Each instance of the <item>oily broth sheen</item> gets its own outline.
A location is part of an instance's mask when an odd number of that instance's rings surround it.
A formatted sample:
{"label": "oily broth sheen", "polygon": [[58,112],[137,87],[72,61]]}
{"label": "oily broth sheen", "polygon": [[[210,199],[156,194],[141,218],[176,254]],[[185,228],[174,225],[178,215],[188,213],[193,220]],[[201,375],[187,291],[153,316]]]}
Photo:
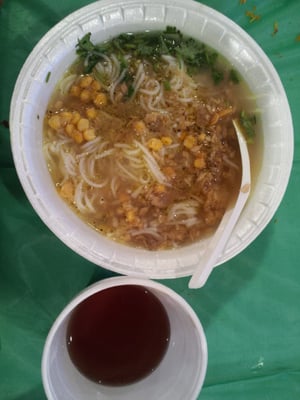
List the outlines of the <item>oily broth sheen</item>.
{"label": "oily broth sheen", "polygon": [[[116,56],[112,53],[90,74],[84,74],[82,64],[76,62],[67,72],[59,83],[49,103],[44,122],[44,150],[50,173],[60,195],[80,217],[95,229],[114,240],[133,246],[151,250],[172,248],[189,244],[210,234],[215,230],[229,204],[236,198],[241,178],[241,163],[238,145],[232,122],[243,109],[250,113],[255,111],[255,101],[244,81],[236,85],[228,79],[229,64],[222,57],[219,68],[224,70],[225,79],[216,86],[208,70],[198,71],[191,75],[184,63],[169,56],[164,58],[157,72],[147,60],[136,60],[128,53],[128,70],[133,76],[131,97],[128,96],[129,88]],[[257,139],[249,148],[252,167],[258,164]]]}

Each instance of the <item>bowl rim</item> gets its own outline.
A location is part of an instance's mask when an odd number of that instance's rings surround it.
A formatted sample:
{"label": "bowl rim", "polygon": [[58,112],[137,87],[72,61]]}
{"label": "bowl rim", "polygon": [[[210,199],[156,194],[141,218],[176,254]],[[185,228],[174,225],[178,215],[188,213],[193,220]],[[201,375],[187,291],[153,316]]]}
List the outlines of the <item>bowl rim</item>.
{"label": "bowl rim", "polygon": [[[124,245],[116,245],[105,238],[101,237],[101,251],[94,242],[94,248],[90,248],[81,242],[76,233],[72,236],[63,226],[67,219],[58,214],[56,220],[52,214],[50,218],[46,209],[49,204],[44,204],[32,181],[31,161],[24,151],[24,132],[27,128],[23,113],[26,108],[26,85],[33,76],[38,76],[32,85],[37,84],[41,79],[40,72],[46,72],[41,66],[41,54],[55,63],[55,45],[65,38],[65,46],[70,50],[70,42],[73,46],[78,41],[72,29],[87,31],[83,26],[89,27],[92,34],[106,31],[121,30],[128,26],[141,28],[146,18],[146,10],[164,14],[161,21],[155,14],[148,16],[147,26],[158,27],[166,24],[168,15],[181,22],[179,14],[184,10],[186,20],[197,18],[205,18],[203,31],[211,29],[210,25],[214,20],[216,29],[221,29],[220,24],[227,29],[218,42],[222,44],[226,35],[233,41],[242,46],[236,56],[246,51],[246,56],[263,62],[261,66],[254,64],[253,69],[260,67],[266,75],[272,77],[272,82],[268,82],[277,96],[277,100],[284,109],[282,118],[273,129],[285,129],[285,142],[281,141],[281,148],[275,142],[273,147],[279,154],[281,171],[276,171],[278,182],[273,184],[276,189],[274,196],[270,197],[270,205],[265,198],[257,206],[262,215],[263,221],[252,218],[249,208],[249,202],[233,234],[234,240],[229,242],[215,265],[220,265],[239,254],[256,239],[269,223],[280,204],[286,191],[292,167],[294,144],[292,119],[287,97],[279,76],[272,63],[261,48],[241,27],[224,15],[212,8],[192,0],[130,0],[124,1],[100,0],[83,7],[67,16],[49,30],[35,46],[25,62],[18,76],[11,101],[10,114],[11,142],[13,157],[19,179],[30,202],[37,213],[50,230],[69,247],[83,257],[96,264],[113,271],[127,275],[138,274],[145,277],[165,279],[191,275],[197,263],[203,254],[207,240],[202,241],[202,247],[197,243],[177,249],[154,252],[141,249],[129,249]],[[101,30],[96,29],[93,20],[96,15],[102,22]],[[249,227],[248,233],[239,228],[239,223],[242,219]],[[186,25],[177,27],[186,33]],[[141,12],[144,12],[144,19],[139,19]],[[128,15],[136,20],[128,22]],[[268,181],[266,185],[272,186]],[[86,235],[86,230],[81,227]],[[69,219],[71,213],[67,213]],[[110,245],[115,247],[111,250]],[[199,40],[206,41],[199,37]]]}

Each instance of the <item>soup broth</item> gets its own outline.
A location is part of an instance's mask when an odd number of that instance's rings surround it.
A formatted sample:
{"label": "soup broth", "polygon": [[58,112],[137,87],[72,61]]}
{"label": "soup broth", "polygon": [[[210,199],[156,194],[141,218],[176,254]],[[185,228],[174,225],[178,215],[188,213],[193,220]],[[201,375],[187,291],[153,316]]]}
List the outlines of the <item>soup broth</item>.
{"label": "soup broth", "polygon": [[[224,59],[220,60],[213,51],[192,39],[182,37],[179,31],[174,31],[179,37],[157,55],[156,48],[162,33],[124,35],[102,45],[94,46],[87,36],[78,42],[79,59],[70,68],[59,83],[48,106],[44,126],[44,151],[50,172],[59,194],[88,224],[112,239],[126,244],[152,250],[173,248],[191,243],[213,232],[216,228],[229,204],[236,198],[241,178],[241,163],[238,144],[232,121],[243,116],[249,140],[253,142],[253,127],[256,119],[251,115],[250,91]],[[199,60],[202,53],[203,60],[196,65],[187,49],[191,39]],[[152,48],[147,41],[150,36],[154,40]],[[142,54],[138,53],[143,42]]]}

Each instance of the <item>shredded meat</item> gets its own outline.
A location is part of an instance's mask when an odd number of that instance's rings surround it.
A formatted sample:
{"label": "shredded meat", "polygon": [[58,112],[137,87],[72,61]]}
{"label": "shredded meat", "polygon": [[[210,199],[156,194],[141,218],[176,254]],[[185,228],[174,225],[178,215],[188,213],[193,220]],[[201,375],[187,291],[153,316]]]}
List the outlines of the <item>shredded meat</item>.
{"label": "shredded meat", "polygon": [[151,205],[160,209],[163,208],[167,208],[173,202],[176,195],[174,189],[169,188],[161,187],[161,185],[157,185],[149,192],[148,197],[149,200]]}
{"label": "shredded meat", "polygon": [[170,122],[170,119],[168,115],[157,112],[152,112],[146,114],[144,119],[147,126],[151,131],[156,132],[161,132],[166,129],[166,125]]}

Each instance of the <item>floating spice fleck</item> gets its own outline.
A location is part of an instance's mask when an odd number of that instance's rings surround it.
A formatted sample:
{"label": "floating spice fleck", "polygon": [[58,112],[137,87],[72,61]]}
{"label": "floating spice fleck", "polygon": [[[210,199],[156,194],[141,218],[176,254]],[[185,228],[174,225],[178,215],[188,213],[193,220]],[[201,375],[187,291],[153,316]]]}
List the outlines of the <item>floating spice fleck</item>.
{"label": "floating spice fleck", "polygon": [[273,25],[273,29],[272,36],[276,35],[278,31],[278,23],[276,20]]}
{"label": "floating spice fleck", "polygon": [[247,10],[245,13],[246,15],[249,19],[250,23],[252,23],[259,20],[261,17],[260,15],[256,14],[256,6],[255,6],[251,9],[253,10]]}

